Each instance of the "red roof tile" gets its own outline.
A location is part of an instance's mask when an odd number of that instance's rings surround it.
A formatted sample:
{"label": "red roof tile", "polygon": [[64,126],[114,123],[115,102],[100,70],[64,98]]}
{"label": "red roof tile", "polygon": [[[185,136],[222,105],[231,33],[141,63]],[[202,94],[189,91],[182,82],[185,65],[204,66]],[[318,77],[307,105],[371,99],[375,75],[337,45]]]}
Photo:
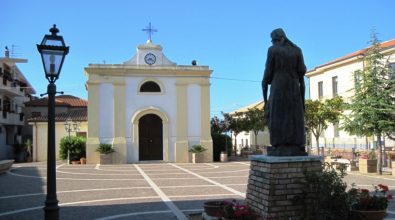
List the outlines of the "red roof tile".
{"label": "red roof tile", "polygon": [[[86,107],[88,104],[89,103],[85,100],[74,96],[68,95],[61,95],[55,97],[55,105],[58,106],[78,107]],[[44,98],[36,99],[25,103],[25,106],[47,106],[48,100],[48,98],[46,97]]]}
{"label": "red roof tile", "polygon": [[[73,121],[78,121],[82,122],[83,121],[87,121],[87,107],[86,109],[82,109],[66,112],[60,113],[55,115],[55,121],[65,121],[69,118]],[[45,115],[43,116],[42,116],[31,118],[28,119],[29,122],[44,122],[48,121],[48,117],[49,116]]]}
{"label": "red roof tile", "polygon": [[[360,55],[364,55],[365,51],[370,47],[363,49],[362,49],[349,54],[331,61],[322,65],[318,66],[313,69],[307,72],[309,72],[314,71],[315,69],[329,65],[342,61],[355,57]],[[386,41],[381,43],[380,46],[383,49],[381,50],[388,49],[394,47],[395,47],[395,39],[391,39],[393,40]]]}

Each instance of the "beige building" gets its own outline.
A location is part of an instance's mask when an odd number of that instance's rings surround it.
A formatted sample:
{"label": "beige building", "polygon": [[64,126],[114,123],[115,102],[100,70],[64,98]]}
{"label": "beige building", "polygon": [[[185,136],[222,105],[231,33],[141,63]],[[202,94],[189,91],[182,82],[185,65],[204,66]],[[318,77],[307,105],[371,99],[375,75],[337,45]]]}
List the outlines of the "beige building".
{"label": "beige building", "polygon": [[[61,95],[55,97],[55,148],[56,158],[59,159],[60,140],[68,135],[73,136],[82,136],[86,137],[88,128],[87,121],[87,101],[71,95]],[[47,111],[48,107],[48,100],[46,96],[45,98],[37,99],[26,102],[25,114],[29,117],[28,122],[29,122],[33,146],[32,152],[33,156],[33,161],[47,161],[48,123]],[[65,124],[66,120],[71,120],[71,124],[78,123],[78,130],[74,130],[70,132],[66,131]]]}
{"label": "beige building", "polygon": [[112,144],[116,152],[112,154],[112,163],[131,163],[143,161],[190,162],[191,156],[188,150],[193,144],[200,144],[209,149],[205,153],[205,161],[212,161],[212,141],[210,133],[210,76],[212,72],[208,66],[198,66],[195,61],[190,65],[178,65],[172,62],[163,54],[161,45],[153,44],[150,40],[145,44],[139,45],[135,56],[122,64],[91,64],[84,69],[88,78],[87,82],[88,94],[88,116],[87,163],[99,163],[99,154],[95,151],[100,143]]}
{"label": "beige building", "polygon": [[26,118],[23,112],[25,102],[30,100],[35,91],[20,69],[18,68],[17,63],[26,63],[27,59],[10,58],[10,52],[6,47],[5,56],[0,58],[0,131],[0,159],[10,159],[14,158],[14,150],[13,145],[22,144],[24,140],[22,134],[23,128],[25,124]]}
{"label": "beige building", "polygon": [[[255,143],[255,135],[253,131],[244,131],[238,134],[236,138],[237,148],[236,146],[237,152],[237,153],[241,153],[240,152],[243,147],[260,146],[270,146],[270,137],[269,132],[267,127],[264,131],[259,131],[257,137],[257,143]],[[264,103],[263,100],[259,101],[249,105],[236,110],[228,114],[234,115],[237,112],[246,112],[250,109],[256,108],[261,109],[263,109],[264,105]],[[233,145],[235,142],[235,138],[233,134],[232,136],[232,141]]]}
{"label": "beige building", "polygon": [[[354,77],[353,73],[357,70],[363,69],[364,65],[366,65],[363,60],[366,49],[362,49],[357,51],[316,67],[305,74],[309,79],[309,88],[310,98],[313,100],[331,98],[337,96],[342,96],[347,102],[353,95],[354,81]],[[319,139],[321,146],[341,148],[351,148],[364,149],[374,144],[372,137],[361,137],[351,136],[347,133],[339,129],[339,125],[330,125]],[[389,59],[395,69],[395,39],[394,39],[381,43],[381,53],[383,54],[385,59]],[[395,146],[394,142],[386,138],[386,147]],[[312,146],[315,146],[315,138],[311,138],[312,142]]]}

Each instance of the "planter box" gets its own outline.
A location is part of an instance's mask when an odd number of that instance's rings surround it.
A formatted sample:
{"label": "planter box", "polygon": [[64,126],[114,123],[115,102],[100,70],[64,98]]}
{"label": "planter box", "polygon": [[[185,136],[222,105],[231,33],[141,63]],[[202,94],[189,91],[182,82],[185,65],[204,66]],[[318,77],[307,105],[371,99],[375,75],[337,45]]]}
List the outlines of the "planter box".
{"label": "planter box", "polygon": [[110,154],[100,154],[100,164],[112,164],[112,155]]}
{"label": "planter box", "polygon": [[202,153],[192,153],[192,162],[195,163],[203,163],[204,161],[204,154]]}
{"label": "planter box", "polygon": [[392,176],[395,176],[395,161],[393,161],[391,162],[392,168]]}
{"label": "planter box", "polygon": [[221,152],[220,156],[220,160],[221,162],[225,162],[228,161],[228,156],[226,152]]}
{"label": "planter box", "polygon": [[364,173],[376,173],[377,171],[377,159],[359,159],[359,172]]}
{"label": "planter box", "polygon": [[9,170],[11,167],[14,161],[15,160],[0,160],[0,174],[5,172]]}

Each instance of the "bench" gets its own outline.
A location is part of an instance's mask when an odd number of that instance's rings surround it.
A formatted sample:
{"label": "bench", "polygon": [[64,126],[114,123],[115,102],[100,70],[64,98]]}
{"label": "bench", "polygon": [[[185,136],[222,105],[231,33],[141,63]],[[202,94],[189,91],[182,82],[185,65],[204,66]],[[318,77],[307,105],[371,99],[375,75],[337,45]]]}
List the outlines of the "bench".
{"label": "bench", "polygon": [[14,161],[15,160],[0,160],[0,174],[1,174],[9,170],[11,167]]}

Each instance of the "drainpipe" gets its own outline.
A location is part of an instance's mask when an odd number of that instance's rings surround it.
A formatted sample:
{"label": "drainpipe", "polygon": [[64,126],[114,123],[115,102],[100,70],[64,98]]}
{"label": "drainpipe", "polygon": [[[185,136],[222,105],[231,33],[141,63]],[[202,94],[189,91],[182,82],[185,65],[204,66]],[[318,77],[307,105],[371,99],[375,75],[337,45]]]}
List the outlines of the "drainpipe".
{"label": "drainpipe", "polygon": [[38,149],[37,138],[38,138],[37,131],[38,133],[37,126],[37,122],[34,122],[35,137],[34,140],[35,144],[32,146],[35,146],[34,149],[35,152],[34,153],[33,161],[36,162],[37,162]]}

